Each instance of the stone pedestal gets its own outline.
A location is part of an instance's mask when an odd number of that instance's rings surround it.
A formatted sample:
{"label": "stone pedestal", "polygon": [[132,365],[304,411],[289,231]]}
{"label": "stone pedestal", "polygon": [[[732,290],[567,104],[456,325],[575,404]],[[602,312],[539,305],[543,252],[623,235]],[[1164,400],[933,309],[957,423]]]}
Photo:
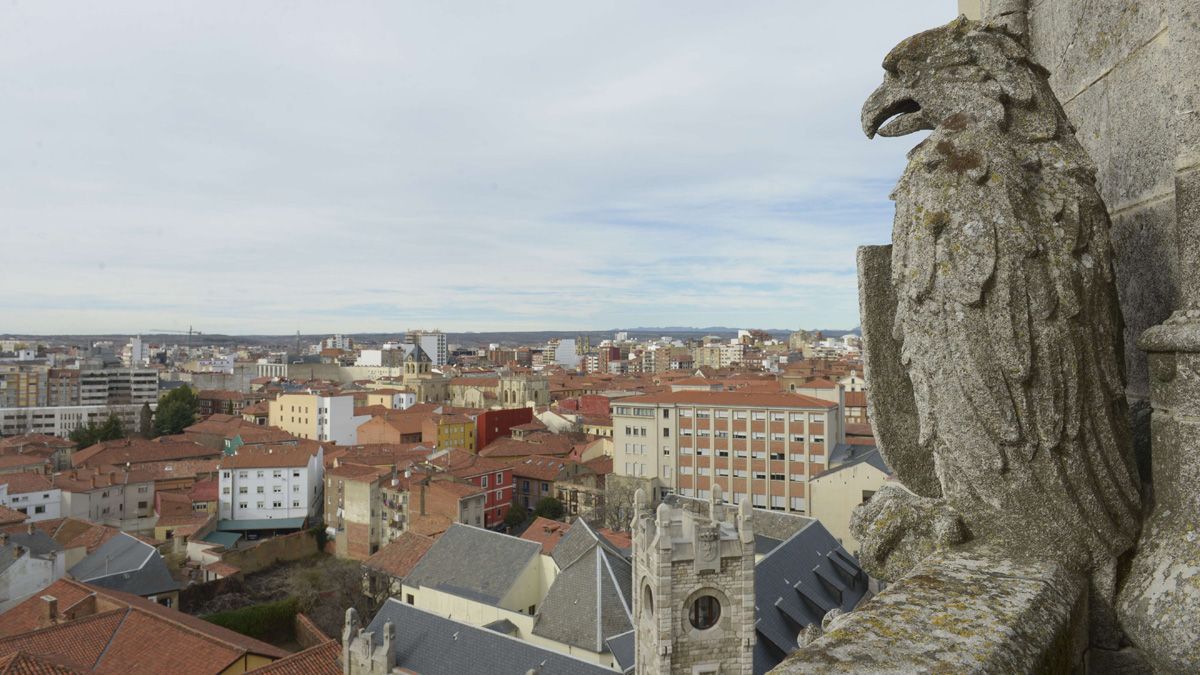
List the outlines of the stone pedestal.
{"label": "stone pedestal", "polygon": [[1200,642],[1197,638],[1197,620],[1200,615],[1200,308],[1176,311],[1168,321],[1145,332],[1138,345],[1148,353],[1153,414],[1151,419],[1154,504],[1152,513],[1144,526],[1133,565],[1118,597],[1118,614],[1126,632],[1159,672],[1200,672]]}

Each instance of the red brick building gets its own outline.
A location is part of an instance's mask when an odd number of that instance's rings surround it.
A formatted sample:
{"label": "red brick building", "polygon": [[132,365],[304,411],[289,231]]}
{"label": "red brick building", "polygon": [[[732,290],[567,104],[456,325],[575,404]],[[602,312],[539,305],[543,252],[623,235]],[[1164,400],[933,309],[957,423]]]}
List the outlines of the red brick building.
{"label": "red brick building", "polygon": [[509,436],[512,428],[533,421],[533,411],[530,407],[504,410],[489,410],[476,415],[476,448],[483,448],[498,438]]}

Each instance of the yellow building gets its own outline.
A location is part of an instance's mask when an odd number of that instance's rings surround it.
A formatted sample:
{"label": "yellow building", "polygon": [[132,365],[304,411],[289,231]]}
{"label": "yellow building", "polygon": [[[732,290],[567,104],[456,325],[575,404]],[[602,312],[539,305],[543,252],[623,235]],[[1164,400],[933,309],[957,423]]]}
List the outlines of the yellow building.
{"label": "yellow building", "polygon": [[278,428],[297,437],[346,445],[357,444],[357,427],[369,420],[369,416],[354,416],[354,395],[325,396],[311,393],[291,393],[281,395],[269,403],[268,417],[270,426]]}
{"label": "yellow building", "polygon": [[854,508],[870,499],[890,478],[890,471],[876,448],[851,448],[852,455],[846,457],[844,462],[811,478],[808,484],[810,516],[817,518],[851,555],[859,556],[859,542],[850,533],[849,523]]}

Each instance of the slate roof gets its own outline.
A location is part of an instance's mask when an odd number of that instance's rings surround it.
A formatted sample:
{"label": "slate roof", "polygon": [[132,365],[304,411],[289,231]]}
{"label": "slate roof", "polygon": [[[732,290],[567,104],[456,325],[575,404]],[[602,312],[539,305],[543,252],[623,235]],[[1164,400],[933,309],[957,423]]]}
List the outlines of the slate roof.
{"label": "slate roof", "polygon": [[433,544],[404,580],[405,584],[416,587],[429,587],[465,598],[495,605],[506,595],[529,564],[535,564],[541,549],[539,544],[472,526],[454,523]]}
{"label": "slate roof", "polygon": [[868,592],[868,576],[822,524],[814,519],[755,564],[756,623],[757,638],[754,650],[754,674],[760,675],[774,668],[785,656],[798,648],[797,637],[800,630],[809,625],[820,622],[828,611],[835,608],[850,612]]}
{"label": "slate roof", "polygon": [[110,539],[74,566],[68,572],[77,580],[99,586],[140,596],[146,596],[180,589],[180,584],[173,579],[162,557],[155,548],[138,539],[122,532]]}
{"label": "slate roof", "polygon": [[635,640],[635,631],[630,631],[608,638],[607,643],[608,650],[613,654],[621,671],[627,675],[634,673],[636,663]]}
{"label": "slate roof", "polygon": [[[391,621],[395,630],[394,646],[397,667],[423,675],[519,675],[532,671],[542,675],[612,675],[612,670],[571,656],[552,651],[494,631],[458,622],[400,602],[389,598],[365,630],[381,635],[384,623]],[[376,645],[383,641],[377,636]]]}
{"label": "slate roof", "polygon": [[632,630],[632,567],[622,554],[583,520],[578,519],[550,555],[561,569],[537,611],[533,633],[546,638],[599,653],[607,649],[606,638]]}
{"label": "slate roof", "polygon": [[876,447],[864,447],[846,444],[837,444],[831,453],[829,461],[830,468],[820,473],[817,477],[828,475],[845,468],[865,462],[889,476],[893,473]]}

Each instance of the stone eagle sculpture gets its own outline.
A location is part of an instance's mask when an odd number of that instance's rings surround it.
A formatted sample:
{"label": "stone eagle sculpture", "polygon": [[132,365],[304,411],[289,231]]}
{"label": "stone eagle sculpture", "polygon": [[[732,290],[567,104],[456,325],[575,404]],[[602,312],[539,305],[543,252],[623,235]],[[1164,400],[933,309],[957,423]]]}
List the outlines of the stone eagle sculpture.
{"label": "stone eagle sculpture", "polygon": [[[931,548],[979,539],[1034,552],[1053,552],[1064,564],[1083,572],[1115,570],[1115,561],[1132,546],[1138,534],[1141,506],[1125,400],[1122,334],[1106,208],[1095,186],[1095,171],[1048,83],[1047,73],[1019,42],[1000,28],[962,18],[904,40],[885,57],[885,81],[864,104],[861,123],[867,136],[899,136],[927,129],[933,133],[909,153],[909,163],[892,196],[896,204],[890,259],[859,269],[870,404],[882,452],[902,482],[918,494],[886,488],[856,512],[852,526],[863,543],[863,565],[882,578],[895,578]],[[859,261],[870,263],[870,250],[862,250]]]}

